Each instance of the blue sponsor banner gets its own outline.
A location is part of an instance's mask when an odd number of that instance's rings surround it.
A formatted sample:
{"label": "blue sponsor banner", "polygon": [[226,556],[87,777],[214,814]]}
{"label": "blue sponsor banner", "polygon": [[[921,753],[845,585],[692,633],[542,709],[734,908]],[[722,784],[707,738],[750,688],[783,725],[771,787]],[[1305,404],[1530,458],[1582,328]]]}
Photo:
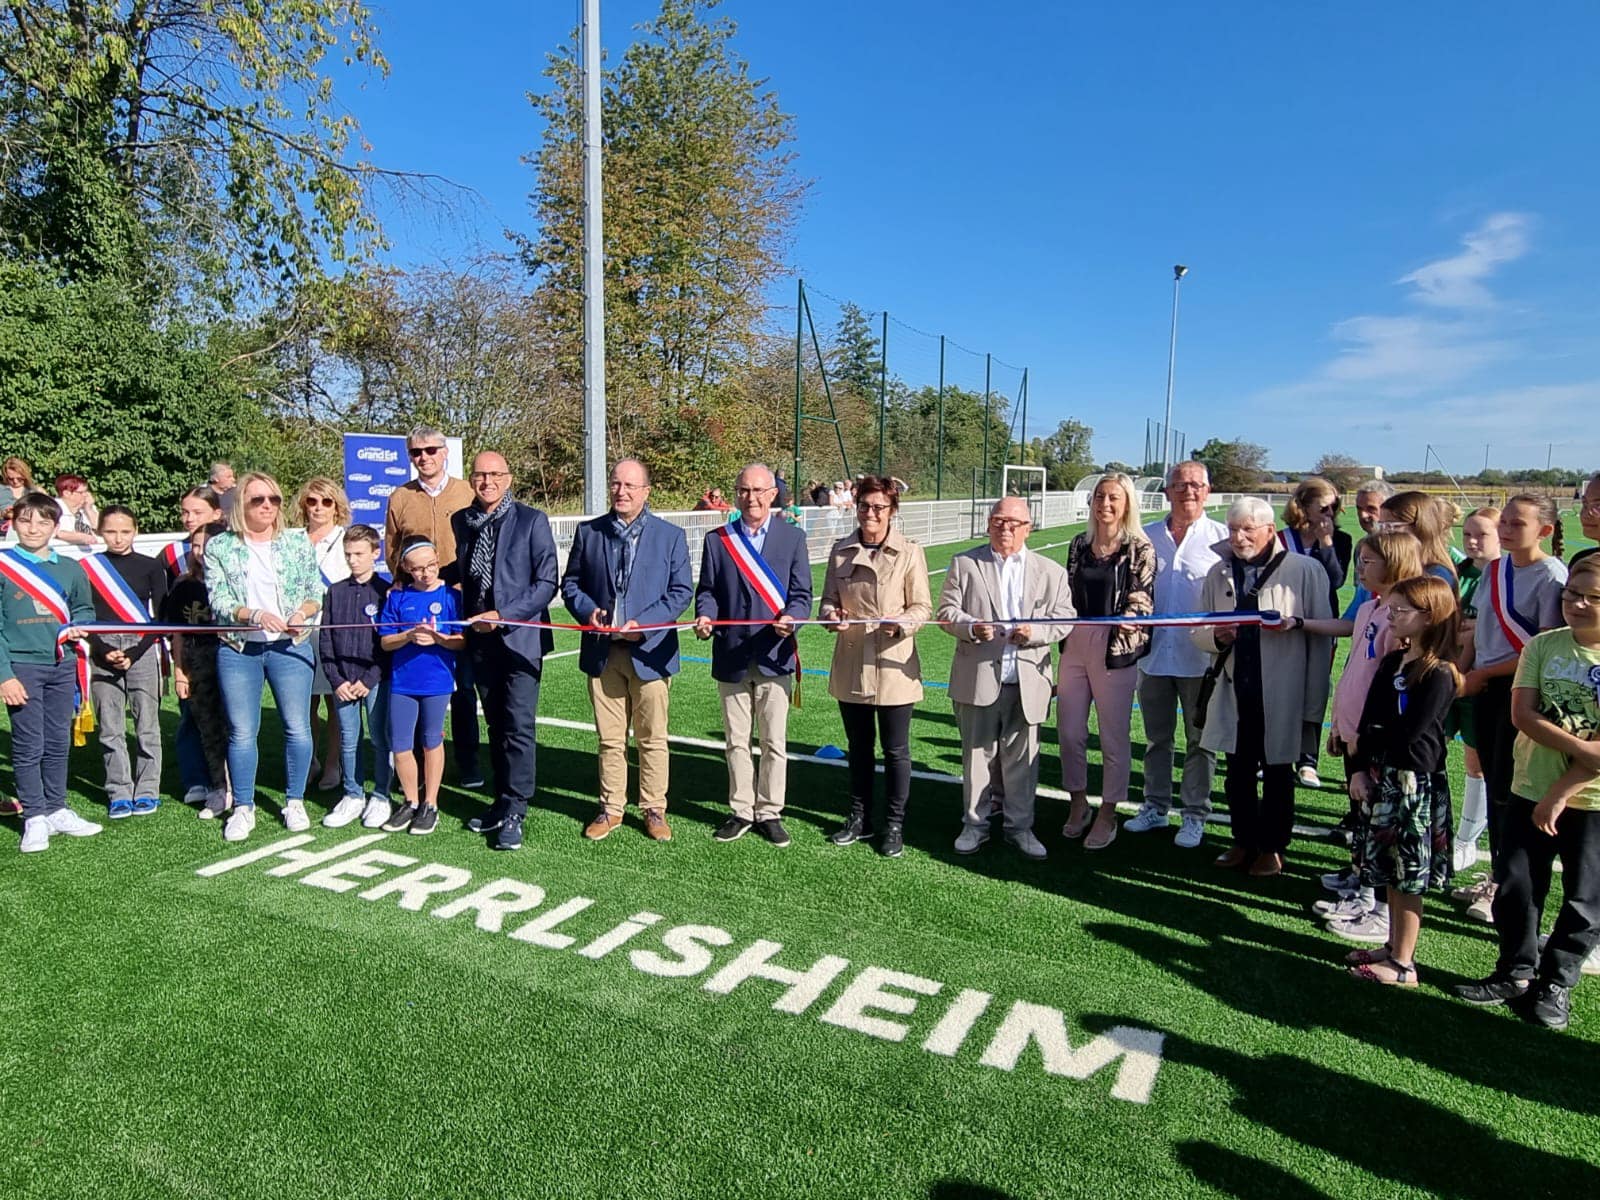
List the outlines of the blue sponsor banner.
{"label": "blue sponsor banner", "polygon": [[[370,524],[383,536],[390,494],[412,477],[404,435],[345,433],[344,438],[344,486],[350,502],[352,523]],[[379,558],[380,570],[384,571],[384,549],[380,548]]]}

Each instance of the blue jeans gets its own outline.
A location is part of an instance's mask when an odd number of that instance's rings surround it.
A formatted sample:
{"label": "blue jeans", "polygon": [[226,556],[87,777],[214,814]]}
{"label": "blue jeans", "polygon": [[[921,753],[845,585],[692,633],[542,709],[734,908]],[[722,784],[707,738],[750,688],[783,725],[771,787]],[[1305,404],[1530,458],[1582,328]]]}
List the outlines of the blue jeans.
{"label": "blue jeans", "polygon": [[219,646],[217,664],[218,681],[229,722],[228,764],[234,803],[239,806],[253,806],[259,753],[257,744],[261,721],[262,688],[269,685],[283,725],[286,762],[285,795],[287,801],[303,799],[312,751],[309,710],[314,667],[310,646],[282,640],[271,642],[246,642],[242,651],[225,645]]}
{"label": "blue jeans", "polygon": [[185,792],[197,787],[206,788],[211,787],[201,736],[191,713],[191,702],[186,699],[179,699],[178,706],[180,718],[175,737],[175,741],[181,786]]}
{"label": "blue jeans", "polygon": [[76,680],[74,655],[69,651],[54,665],[13,663],[13,673],[29,693],[26,704],[10,708],[12,759],[16,787],[25,819],[48,815],[66,806],[68,783],[68,754],[72,737]]}
{"label": "blue jeans", "polygon": [[342,796],[363,798],[366,773],[358,767],[358,753],[361,742],[363,712],[366,716],[372,762],[373,798],[388,802],[392,777],[392,764],[388,733],[388,716],[389,687],[387,681],[383,681],[362,699],[336,702],[340,725]]}

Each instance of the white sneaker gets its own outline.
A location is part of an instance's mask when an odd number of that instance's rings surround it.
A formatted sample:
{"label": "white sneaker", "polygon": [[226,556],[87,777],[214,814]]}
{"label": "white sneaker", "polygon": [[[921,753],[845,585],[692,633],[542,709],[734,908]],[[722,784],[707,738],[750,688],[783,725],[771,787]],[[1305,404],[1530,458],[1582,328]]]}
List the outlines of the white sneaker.
{"label": "white sneaker", "polygon": [[1364,901],[1357,894],[1350,897],[1337,900],[1319,900],[1312,905],[1313,912],[1331,923],[1350,922],[1362,919],[1370,915],[1374,910],[1370,902]]}
{"label": "white sneaker", "polygon": [[986,825],[966,825],[954,843],[954,848],[957,853],[964,854],[976,853],[983,843],[989,839],[989,832]]}
{"label": "white sneaker", "polygon": [[1388,941],[1389,933],[1389,923],[1387,912],[1375,910],[1360,920],[1341,922],[1330,922],[1326,929],[1343,940],[1372,944],[1382,944]]}
{"label": "white sneaker", "polygon": [[1198,847],[1201,843],[1204,832],[1204,822],[1202,818],[1191,816],[1184,816],[1179,831],[1174,840],[1176,846],[1180,848],[1191,849]]}
{"label": "white sneaker", "polygon": [[24,826],[24,832],[20,845],[20,851],[24,853],[40,852],[48,849],[51,829],[47,817],[37,816],[26,819]]}
{"label": "white sneaker", "polygon": [[1168,814],[1157,809],[1155,805],[1145,802],[1134,816],[1123,822],[1123,830],[1132,833],[1140,833],[1167,827],[1170,823]]}
{"label": "white sneaker", "polygon": [[1300,785],[1309,788],[1319,788],[1323,785],[1316,768],[1309,766],[1299,768],[1297,775]]}
{"label": "white sneaker", "polygon": [[374,796],[367,801],[361,815],[361,824],[367,828],[379,828],[391,819],[392,813],[392,806],[390,802]]}
{"label": "white sneaker", "polygon": [[1454,872],[1459,873],[1465,871],[1477,863],[1479,859],[1479,851],[1476,841],[1464,842],[1460,840],[1452,840],[1452,867]]}
{"label": "white sneaker", "polygon": [[324,827],[339,828],[349,824],[360,816],[365,802],[362,796],[344,796],[324,818],[322,822]]}
{"label": "white sneaker", "polygon": [[310,821],[302,800],[294,799],[285,804],[282,810],[282,817],[285,827],[291,832],[304,832],[310,829]]}
{"label": "white sneaker", "polygon": [[1581,973],[1585,975],[1600,975],[1600,944],[1597,944],[1586,957],[1581,964]]}
{"label": "white sneaker", "polygon": [[207,797],[207,788],[198,785],[187,789],[183,797],[183,802],[187,805],[195,805],[203,803]]}
{"label": "white sneaker", "polygon": [[244,840],[253,831],[256,821],[256,811],[255,804],[236,806],[232,815],[225,824],[224,833],[225,841],[235,842]]}
{"label": "white sneaker", "polygon": [[92,836],[102,832],[103,826],[83,819],[70,809],[64,807],[46,815],[45,820],[48,824],[50,832],[69,836],[80,837]]}
{"label": "white sneaker", "polygon": [[1006,841],[1032,860],[1044,860],[1047,856],[1047,850],[1030,829],[1006,835]]}

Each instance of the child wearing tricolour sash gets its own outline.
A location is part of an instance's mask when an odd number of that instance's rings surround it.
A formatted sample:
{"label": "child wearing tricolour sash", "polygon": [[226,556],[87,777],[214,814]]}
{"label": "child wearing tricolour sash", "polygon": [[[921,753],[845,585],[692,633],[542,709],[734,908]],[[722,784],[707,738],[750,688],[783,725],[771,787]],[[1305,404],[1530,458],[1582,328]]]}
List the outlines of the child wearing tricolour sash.
{"label": "child wearing tricolour sash", "polygon": [[1475,736],[1489,803],[1489,836],[1492,873],[1467,912],[1487,921],[1500,874],[1499,853],[1501,830],[1511,798],[1512,750],[1515,734],[1511,721],[1512,680],[1522,648],[1540,632],[1562,625],[1560,594],[1567,570],[1560,560],[1547,554],[1540,544],[1556,531],[1557,513],[1549,497],[1521,494],[1510,497],[1504,506],[1497,526],[1502,556],[1489,565],[1474,597],[1478,613],[1475,624],[1472,668],[1466,675],[1461,693],[1472,698]]}
{"label": "child wearing tricolour sash", "polygon": [[[89,642],[93,669],[91,689],[104,766],[109,818],[117,819],[153,813],[159,808],[162,752],[160,717],[162,674],[160,638],[133,633],[96,634]],[[132,549],[137,527],[132,510],[122,505],[108,505],[101,513],[97,531],[106,545],[105,553],[88,555],[82,563],[93,593],[97,621],[146,625],[161,608],[167,591],[167,572],[160,561]],[[131,708],[134,720],[136,753],[131,765],[127,748],[126,711]]]}
{"label": "child wearing tricolour sash", "polygon": [[[1456,989],[1462,998],[1479,1005],[1509,1003],[1525,1020],[1559,1030],[1568,1024],[1570,989],[1577,984],[1586,957],[1600,944],[1600,768],[1600,556],[1577,561],[1559,598],[1569,628],[1539,634],[1524,647],[1514,681],[1512,714],[1517,730],[1511,801],[1503,827],[1494,922],[1499,941],[1499,958],[1493,975]],[[1563,867],[1563,903],[1542,953],[1538,941],[1539,925],[1556,858]]]}
{"label": "child wearing tricolour sash", "polygon": [[42,493],[30,493],[16,503],[14,520],[19,546],[0,552],[0,697],[10,709],[13,769],[24,818],[23,853],[47,850],[51,833],[80,837],[100,833],[102,826],[84,820],[66,806],[68,753],[72,735],[77,654],[59,649],[58,635],[78,636],[77,624],[95,619],[91,591],[80,564],[60,557],[48,548],[60,518],[55,501]]}
{"label": "child wearing tricolour sash", "polygon": [[[455,660],[464,643],[458,592],[441,584],[438,554],[431,542],[416,538],[402,547],[395,585],[388,591],[380,618],[381,648],[393,655],[390,683],[389,745],[395,749],[395,772],[403,790],[405,802],[382,827],[386,831],[425,835],[433,832],[438,822],[437,801],[444,766],[443,725],[451,694],[455,688]],[[420,738],[422,746],[422,790],[419,804],[417,759],[411,751]]]}

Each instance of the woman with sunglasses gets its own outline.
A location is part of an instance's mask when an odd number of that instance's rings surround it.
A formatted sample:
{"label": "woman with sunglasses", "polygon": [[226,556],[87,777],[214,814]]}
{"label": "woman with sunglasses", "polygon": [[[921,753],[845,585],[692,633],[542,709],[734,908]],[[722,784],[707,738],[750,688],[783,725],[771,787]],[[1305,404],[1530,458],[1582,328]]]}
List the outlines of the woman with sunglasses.
{"label": "woman with sunglasses", "polygon": [[[350,506],[343,489],[332,479],[320,476],[309,479],[302,487],[296,499],[296,507],[311,544],[324,590],[350,576],[344,553],[344,533],[350,521]],[[340,740],[337,708],[328,679],[322,669],[317,650],[319,639],[312,638],[314,673],[310,715],[313,755],[310,771],[318,790],[329,790],[340,785]],[[319,719],[318,707],[326,705],[326,720]],[[316,753],[320,742],[320,762]]]}
{"label": "woman with sunglasses", "polygon": [[[829,691],[840,705],[848,747],[850,807],[845,825],[828,837],[838,847],[871,839],[881,830],[880,854],[898,858],[903,851],[903,828],[909,796],[911,765],[909,735],[913,707],[924,695],[914,633],[932,614],[928,572],[923,548],[892,527],[900,498],[887,479],[867,475],[858,480],[857,530],[836,542],[829,554],[819,615],[837,635],[829,678]],[[881,741],[885,771],[885,815],[881,824],[873,819],[877,743]]]}
{"label": "woman with sunglasses", "polygon": [[[309,639],[325,590],[307,532],[285,526],[282,491],[271,476],[253,471],[242,478],[229,519],[229,531],[216,536],[207,547],[204,570],[212,610],[223,625],[216,672],[230,727],[228,765],[235,809],[224,830],[225,841],[240,841],[255,828],[255,787],[263,686],[269,686],[284,725],[285,769],[284,823],[291,832],[305,831],[310,823],[303,802],[312,746],[308,715],[314,670]],[[226,624],[248,626],[246,630],[226,631]]]}

